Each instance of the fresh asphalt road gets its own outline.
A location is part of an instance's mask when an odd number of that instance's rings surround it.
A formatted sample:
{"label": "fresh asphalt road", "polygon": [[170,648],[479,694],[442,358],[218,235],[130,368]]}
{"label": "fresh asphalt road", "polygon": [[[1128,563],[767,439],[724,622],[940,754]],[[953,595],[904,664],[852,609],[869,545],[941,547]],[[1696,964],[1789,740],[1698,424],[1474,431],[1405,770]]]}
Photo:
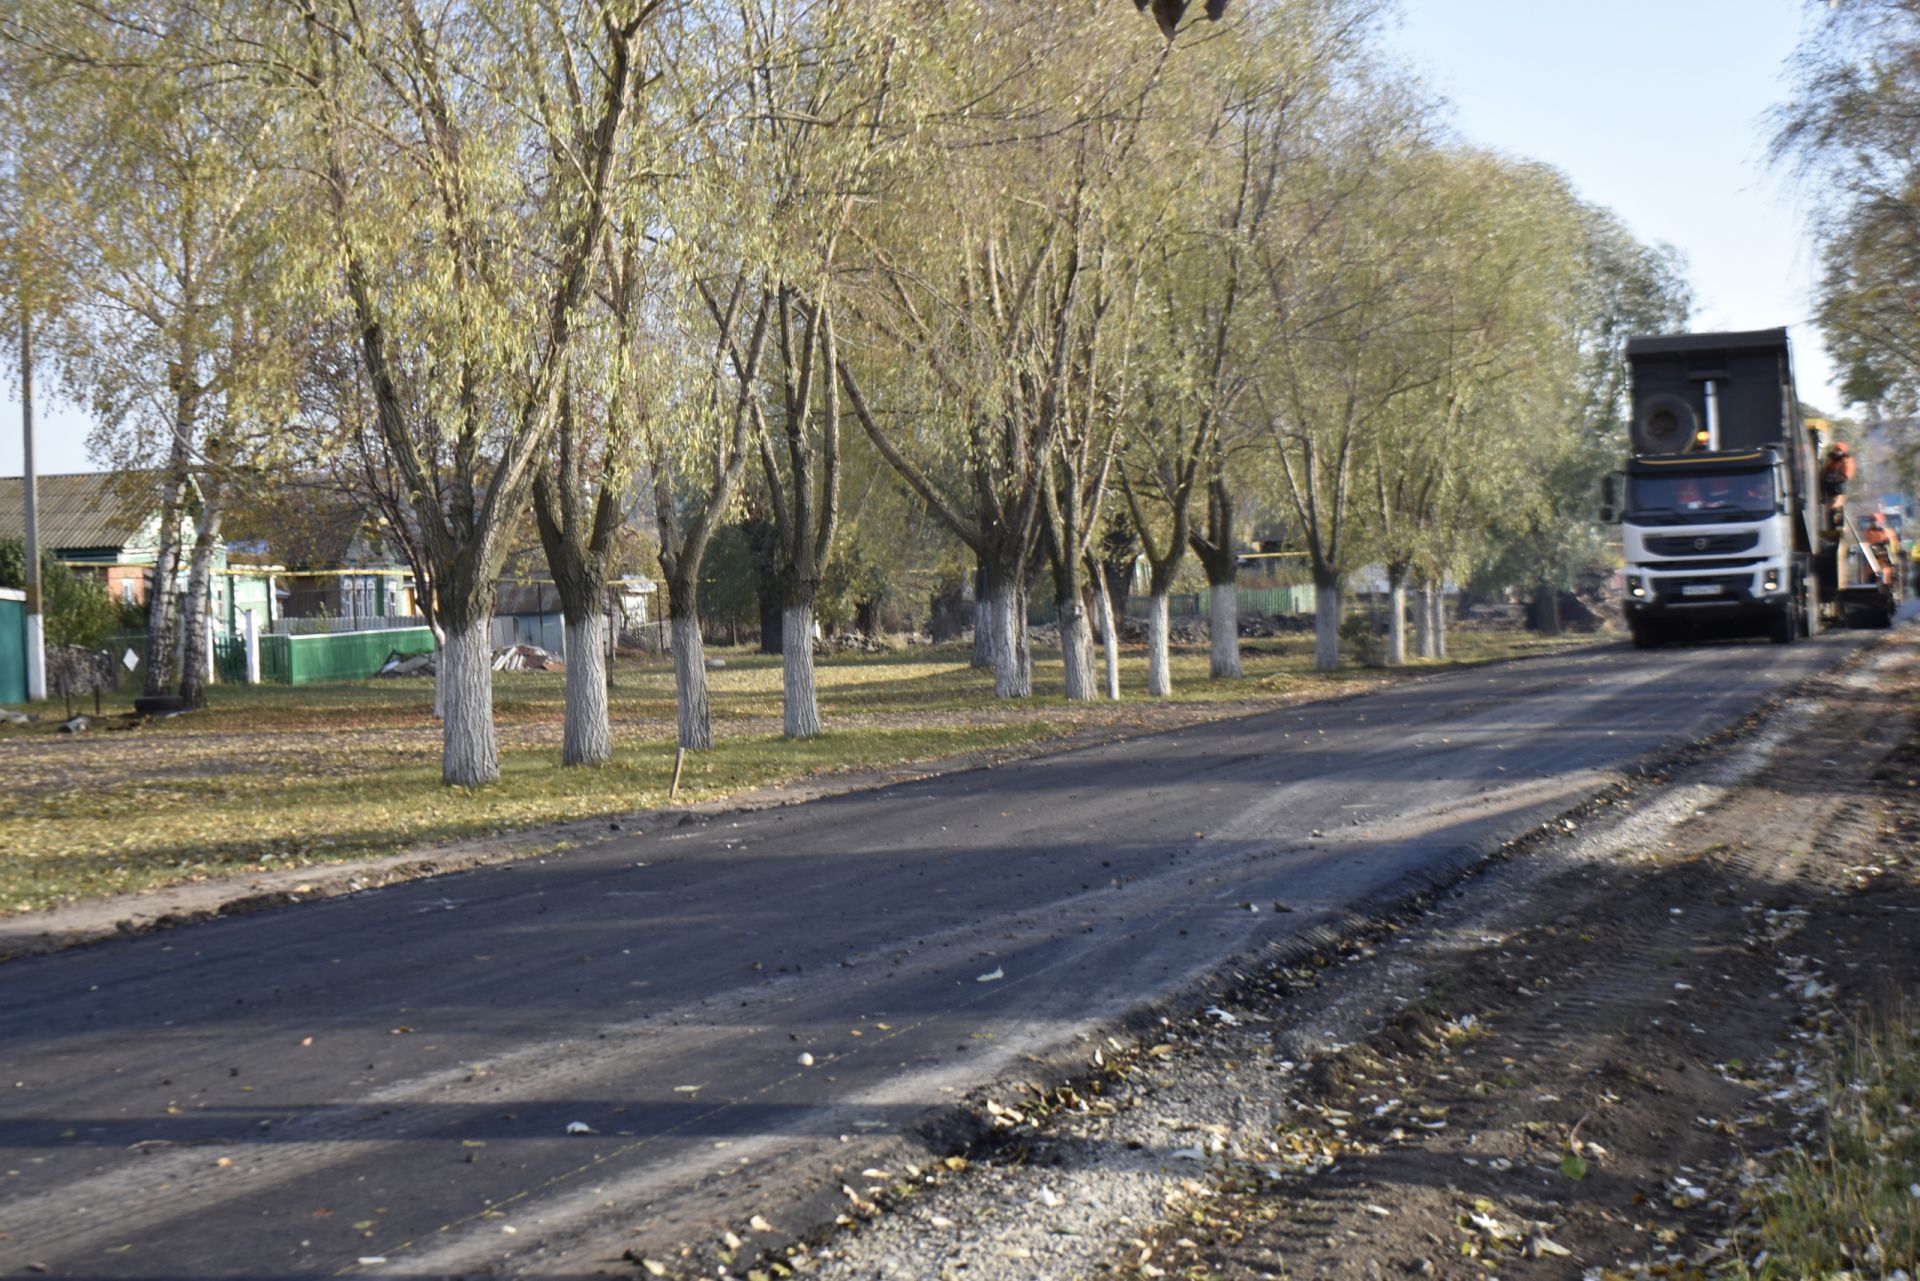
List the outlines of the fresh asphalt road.
{"label": "fresh asphalt road", "polygon": [[1850,632],[1790,647],[1740,643],[1643,652],[1616,645],[1402,683],[1376,693],[754,814],[714,818],[576,851],[0,965],[0,1269],[85,1277],[634,1276],[622,1250],[665,1259],[675,1245],[749,1230],[755,1214],[787,1234],[824,1222],[866,1165],[903,1160],[960,1096],[1045,1056],[1090,1053],[1082,1039],[1158,998],[1194,991],[1207,974],[1364,903],[1436,881],[1551,816],[1631,763],[1725,726],[1798,679],[1831,666],[1876,634]]}

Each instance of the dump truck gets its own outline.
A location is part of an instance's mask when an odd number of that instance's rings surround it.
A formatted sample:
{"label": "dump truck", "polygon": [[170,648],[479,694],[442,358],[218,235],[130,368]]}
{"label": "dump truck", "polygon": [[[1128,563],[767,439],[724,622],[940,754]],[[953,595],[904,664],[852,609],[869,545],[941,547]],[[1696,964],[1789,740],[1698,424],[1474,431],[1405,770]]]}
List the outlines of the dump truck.
{"label": "dump truck", "polygon": [[1828,538],[1818,479],[1822,440],[1802,420],[1784,328],[1758,331],[1637,336],[1627,341],[1631,401],[1631,454],[1624,469],[1608,477],[1602,493],[1602,518],[1620,523],[1624,569],[1623,608],[1634,645],[1641,648],[1694,638],[1707,626],[1762,633],[1785,645],[1820,628],[1823,602],[1836,586],[1836,540]]}

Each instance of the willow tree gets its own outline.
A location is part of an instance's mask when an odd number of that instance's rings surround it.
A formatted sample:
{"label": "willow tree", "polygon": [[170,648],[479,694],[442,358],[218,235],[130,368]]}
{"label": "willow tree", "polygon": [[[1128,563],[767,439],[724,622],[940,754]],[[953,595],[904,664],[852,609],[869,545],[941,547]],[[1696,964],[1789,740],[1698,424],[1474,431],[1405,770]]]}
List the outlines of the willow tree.
{"label": "willow tree", "polygon": [[1920,294],[1912,287],[1920,257],[1920,9],[1910,0],[1851,0],[1827,6],[1810,19],[1795,59],[1795,95],[1777,111],[1775,158],[1792,162],[1817,198],[1811,201],[1823,268],[1818,293],[1818,322],[1835,357],[1847,399],[1907,414],[1920,405]]}
{"label": "willow tree", "polygon": [[[741,7],[735,58],[753,73],[741,77],[728,93],[730,128],[718,171],[732,178],[726,203],[737,226],[719,245],[738,258],[727,264],[756,286],[748,292],[750,325],[769,334],[765,374],[752,368],[738,343],[729,344],[730,364],[751,415],[771,538],[770,565],[779,592],[784,732],[794,739],[821,733],[812,650],[816,603],[837,535],[842,468],[839,345],[835,321],[843,241],[858,201],[885,204],[885,161],[904,134],[894,119],[897,73],[912,86],[912,38],[902,36],[907,12],[888,4],[841,0],[804,9],[767,1]],[[705,294],[710,319],[724,331],[725,312],[710,289]]]}
{"label": "willow tree", "polygon": [[[1456,522],[1470,509],[1459,500],[1481,488],[1475,473],[1500,474],[1503,446],[1514,443],[1538,462],[1550,457],[1555,439],[1577,428],[1571,417],[1551,404],[1573,380],[1575,348],[1573,313],[1582,249],[1578,205],[1560,177],[1545,167],[1517,164],[1487,153],[1439,147],[1412,162],[1426,173],[1417,198],[1430,209],[1420,258],[1405,275],[1409,307],[1424,320],[1395,334],[1409,368],[1424,368],[1424,375],[1383,414],[1370,442],[1374,561],[1384,567],[1388,590],[1388,662],[1403,663],[1407,657],[1407,594],[1410,578],[1423,569],[1429,581],[1462,539]],[[1501,474],[1514,507],[1528,486]]]}
{"label": "willow tree", "polygon": [[699,605],[702,568],[709,546],[739,494],[743,475],[755,451],[753,392],[767,347],[771,309],[745,272],[737,271],[722,295],[708,281],[699,283],[713,331],[699,336],[712,348],[700,380],[647,421],[644,448],[653,476],[653,505],[659,545],[658,557],[665,581],[675,679],[678,744],[685,749],[704,750],[712,746],[711,703],[707,681]]}
{"label": "willow tree", "polygon": [[1267,219],[1287,197],[1295,177],[1289,166],[1324,121],[1325,111],[1374,33],[1377,6],[1369,0],[1298,0],[1250,11],[1230,23],[1232,37],[1194,46],[1186,56],[1194,61],[1170,85],[1184,127],[1156,146],[1153,190],[1163,192],[1168,229],[1156,239],[1138,337],[1140,371],[1123,478],[1149,569],[1148,688],[1157,697],[1171,693],[1168,598],[1190,551],[1197,556],[1209,582],[1210,677],[1221,679],[1239,676],[1234,453],[1244,445],[1245,419],[1238,411],[1249,386],[1249,369],[1266,340],[1255,249]]}
{"label": "willow tree", "polygon": [[556,424],[533,478],[532,501],[536,528],[561,608],[567,648],[561,759],[564,766],[602,765],[613,756],[608,696],[613,619],[609,595],[650,454],[649,442],[673,415],[680,338],[671,319],[686,287],[681,264],[655,250],[663,229],[690,230],[687,206],[658,175],[686,163],[683,132],[673,126],[702,110],[676,94],[674,103],[653,103],[654,127],[641,132],[615,181],[588,304],[576,324],[577,336],[562,379]]}
{"label": "willow tree", "polygon": [[240,29],[234,56],[258,65],[264,48],[310,137],[325,254],[317,266],[335,278],[354,329],[378,428],[406,488],[432,578],[437,618],[444,632],[443,780],[453,786],[485,785],[499,776],[491,699],[490,621],[510,528],[522,514],[559,417],[567,372],[615,187],[624,175],[639,86],[648,81],[647,57],[667,54],[649,35],[661,22],[663,0],[588,3],[562,13],[519,0],[429,10],[404,2],[371,10],[328,0],[293,0]]}
{"label": "willow tree", "polygon": [[[1025,605],[1052,498],[1061,497],[1058,449],[1073,416],[1086,410],[1085,376],[1098,368],[1100,299],[1125,294],[1095,280],[1114,267],[1120,208],[1142,118],[1171,57],[1168,46],[1118,5],[1018,7],[978,0],[946,9],[923,37],[917,111],[919,142],[882,221],[856,224],[870,282],[850,304],[862,328],[878,335],[881,353],[840,363],[850,405],[875,446],[979,561],[982,593],[991,603],[996,694],[1022,698],[1032,691]],[[1069,587],[1059,593],[1065,630],[1086,626],[1077,581],[1082,556],[1059,557]],[[868,370],[877,365],[893,370],[886,403],[869,394]],[[1075,669],[1074,691],[1091,696],[1085,670]],[[1078,456],[1097,471],[1100,450]]]}
{"label": "willow tree", "polygon": [[[1562,251],[1522,269],[1530,274],[1542,267],[1567,274],[1556,331],[1535,326],[1516,346],[1540,354],[1510,377],[1486,384],[1473,407],[1480,422],[1467,425],[1483,456],[1450,477],[1454,509],[1436,529],[1435,549],[1452,552],[1446,569],[1487,587],[1516,587],[1534,593],[1536,623],[1551,626],[1558,592],[1574,586],[1581,575],[1611,566],[1608,531],[1594,520],[1593,496],[1603,475],[1616,466],[1631,410],[1624,348],[1628,335],[1685,329],[1692,302],[1683,263],[1671,248],[1642,243],[1610,211],[1574,202],[1564,191],[1556,203],[1557,176],[1534,176],[1549,195],[1540,207],[1552,225],[1572,223],[1551,236]],[[1444,633],[1436,618],[1424,639],[1444,645]],[[1514,236],[1527,239],[1529,220],[1520,215]],[[1506,428],[1517,421],[1531,426],[1524,437]]]}
{"label": "willow tree", "polygon": [[1297,138],[1276,134],[1291,181],[1252,245],[1268,339],[1250,378],[1249,403],[1313,571],[1316,593],[1315,668],[1324,672],[1338,666],[1345,579],[1368,549],[1360,504],[1365,496],[1374,433],[1387,428],[1395,400],[1434,377],[1413,340],[1425,323],[1419,294],[1408,287],[1421,270],[1436,211],[1422,196],[1425,175],[1419,163],[1430,108],[1401,84],[1370,80],[1330,108],[1324,129],[1299,146]]}

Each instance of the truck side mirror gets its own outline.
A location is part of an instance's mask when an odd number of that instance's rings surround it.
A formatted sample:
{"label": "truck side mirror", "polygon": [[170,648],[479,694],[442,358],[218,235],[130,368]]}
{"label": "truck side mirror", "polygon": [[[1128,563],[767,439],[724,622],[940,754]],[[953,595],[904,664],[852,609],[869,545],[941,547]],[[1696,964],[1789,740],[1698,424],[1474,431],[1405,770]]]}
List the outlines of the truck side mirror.
{"label": "truck side mirror", "polygon": [[1624,477],[1622,473],[1614,472],[1604,476],[1601,481],[1599,519],[1602,523],[1611,524],[1619,523],[1623,517],[1621,496],[1624,488]]}

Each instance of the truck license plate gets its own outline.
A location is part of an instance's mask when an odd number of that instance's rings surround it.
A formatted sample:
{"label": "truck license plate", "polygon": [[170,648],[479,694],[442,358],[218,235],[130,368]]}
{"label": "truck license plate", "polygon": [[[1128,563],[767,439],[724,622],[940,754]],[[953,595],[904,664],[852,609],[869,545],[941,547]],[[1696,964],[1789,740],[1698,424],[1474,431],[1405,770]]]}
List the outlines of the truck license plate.
{"label": "truck license plate", "polygon": [[1681,594],[1688,597],[1713,596],[1721,594],[1723,590],[1722,586],[1717,584],[1691,584],[1682,586]]}

